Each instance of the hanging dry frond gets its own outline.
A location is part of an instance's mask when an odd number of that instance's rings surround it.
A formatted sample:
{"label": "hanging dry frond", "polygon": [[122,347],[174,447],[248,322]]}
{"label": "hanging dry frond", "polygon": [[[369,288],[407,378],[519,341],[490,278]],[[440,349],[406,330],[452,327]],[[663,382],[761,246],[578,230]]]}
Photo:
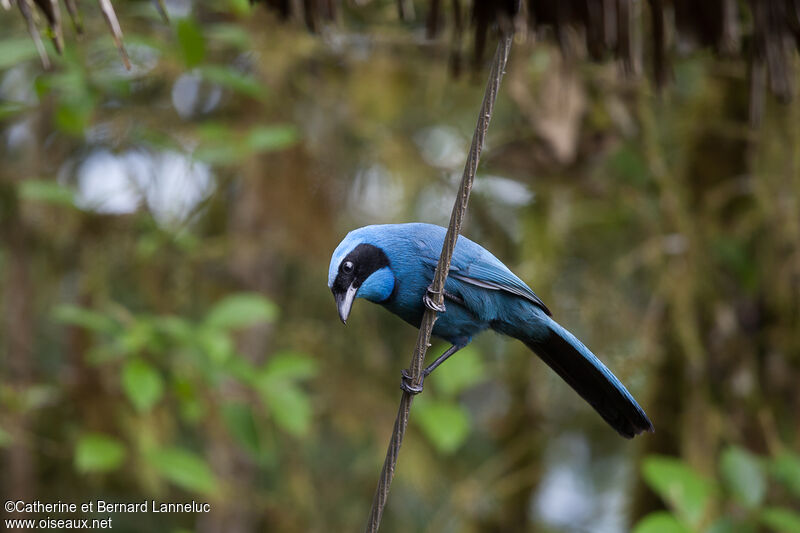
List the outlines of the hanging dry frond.
{"label": "hanging dry frond", "polygon": [[[757,117],[760,79],[781,100],[789,99],[794,90],[793,59],[800,45],[800,0],[754,0],[744,3],[733,0],[718,0],[699,2],[692,0],[650,0],[645,4],[628,0],[474,0],[469,5],[460,0],[428,0],[428,12],[423,17],[427,38],[434,38],[450,25],[451,68],[457,74],[461,69],[467,22],[472,25],[473,63],[476,68],[483,64],[483,53],[489,30],[500,25],[505,32],[510,26],[539,35],[552,35],[565,55],[574,54],[576,45],[583,48],[586,55],[596,61],[616,58],[624,75],[637,75],[643,62],[642,35],[648,35],[652,44],[647,48],[655,82],[660,88],[671,79],[670,55],[679,44],[681,49],[692,47],[709,48],[721,56],[743,58],[748,62],[752,88],[751,114]],[[323,23],[336,21],[342,0],[250,0],[262,3],[286,22],[301,21],[312,31],[318,31]],[[58,0],[0,0],[0,5],[7,9],[17,3],[44,65],[49,65],[36,23],[34,3],[46,20],[58,51],[63,45],[63,33]],[[122,31],[110,0],[97,0],[126,67],[131,67],[122,41]],[[417,19],[411,0],[396,0],[399,20]],[[77,31],[81,31],[80,15],[74,0],[63,0]],[[153,0],[156,9],[166,21],[168,15],[162,0]]]}
{"label": "hanging dry frond", "polygon": [[[657,86],[662,88],[672,77],[670,63],[671,53],[679,43],[681,48],[709,48],[720,56],[742,58],[748,62],[751,79],[751,116],[758,117],[766,87],[782,101],[788,100],[794,92],[793,58],[800,47],[800,0],[751,0],[746,4],[731,0],[698,2],[691,0],[649,0],[646,6],[630,0],[528,0],[524,3],[518,0],[473,0],[470,11],[473,30],[473,65],[483,65],[483,52],[489,29],[513,20],[516,28],[524,27],[537,34],[553,36],[564,54],[572,55],[577,38],[582,40],[586,54],[595,61],[616,58],[627,76],[638,74],[643,60],[642,35],[649,35],[653,77]],[[425,24],[427,38],[434,38],[449,21],[452,27],[451,64],[453,71],[458,73],[461,67],[464,10],[460,0],[453,0],[445,7],[441,0],[429,0]],[[261,0],[270,9],[278,12],[283,19],[296,18],[303,20],[313,32],[319,20],[328,18],[317,1],[291,2],[287,0]],[[410,2],[398,0],[399,18],[408,19]],[[765,90],[758,89],[762,76]],[[451,17],[442,16],[449,7]],[[325,4],[336,3],[341,0],[328,0]],[[751,35],[742,35],[747,27]],[[753,21],[742,25],[741,20]]]}
{"label": "hanging dry frond", "polygon": [[63,34],[62,30],[60,8],[57,0],[33,0],[36,5],[45,16],[48,25],[51,31],[54,45],[59,55],[63,50]]}
{"label": "hanging dry frond", "polygon": [[153,0],[154,5],[159,14],[165,22],[169,22],[168,14],[163,0]]}
{"label": "hanging dry frond", "polygon": [[128,55],[125,49],[122,41],[123,37],[122,31],[115,12],[110,0],[98,0],[101,9],[108,25],[116,46],[120,54],[125,66],[129,71],[131,67]]}
{"label": "hanging dry frond", "polygon": [[29,33],[34,43],[41,60],[44,69],[49,69],[51,65],[50,61],[43,43],[35,20],[35,16],[27,0],[18,0],[17,4],[20,11],[27,24]]}
{"label": "hanging dry frond", "polygon": [[65,0],[65,5],[69,14],[76,32],[80,35],[83,31],[82,22],[80,17],[80,13],[74,0]]}
{"label": "hanging dry frond", "polygon": [[[9,10],[15,2],[27,25],[28,30],[34,42],[44,68],[49,69],[51,65],[48,55],[41,38],[37,13],[41,13],[54,44],[55,49],[59,54],[63,52],[64,42],[63,24],[59,0],[0,0],[2,7]],[[99,4],[126,68],[130,69],[130,62],[122,41],[122,30],[110,0],[98,0]],[[82,33],[83,27],[78,7],[75,0],[63,0],[77,33]]]}

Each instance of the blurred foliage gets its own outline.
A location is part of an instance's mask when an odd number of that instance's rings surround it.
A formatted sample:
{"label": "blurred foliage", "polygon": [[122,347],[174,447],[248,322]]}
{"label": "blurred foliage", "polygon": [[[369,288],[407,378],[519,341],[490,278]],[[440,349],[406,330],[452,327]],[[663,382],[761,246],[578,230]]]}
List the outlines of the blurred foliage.
{"label": "blurred foliage", "polygon": [[[26,30],[14,15],[0,23],[0,363],[0,441],[4,498],[50,501],[210,501],[212,513],[177,515],[117,514],[114,528],[120,531],[343,531],[363,527],[399,399],[399,371],[409,360],[416,332],[375,306],[360,301],[343,329],[325,283],[330,253],[348,229],[371,223],[418,220],[446,224],[483,89],[481,82],[448,76],[448,42],[427,42],[414,22],[398,22],[395,3],[375,1],[342,15],[349,30],[331,27],[314,37],[238,0],[231,2],[169,2],[170,24],[145,1],[118,5],[133,69],[126,72],[97,12],[83,40],[70,39],[51,71],[42,71]],[[659,95],[645,82],[620,81],[615,65],[585,65],[546,43],[516,42],[469,209],[465,234],[487,246],[535,289],[560,321],[589,345],[629,387],[653,419],[657,432],[626,443],[521,344],[485,334],[437,370],[415,402],[383,527],[384,531],[628,531],[631,524],[644,531],[786,530],[794,525],[798,493],[800,338],[800,105],[768,102],[760,130],[748,129],[746,72],[743,63],[694,55],[674,62],[674,87]]]}
{"label": "blurred foliage", "polygon": [[[758,531],[763,528],[780,533],[788,533],[800,530],[800,513],[796,510],[800,495],[800,455],[785,451],[775,457],[760,457],[736,446],[728,446],[720,455],[717,479],[709,480],[683,461],[674,458],[654,455],[646,457],[643,462],[643,475],[649,486],[669,504],[670,511],[655,511],[644,517],[634,528],[634,533],[687,532],[705,531],[715,533]],[[767,490],[769,480],[772,487],[770,500],[784,502],[783,506],[768,503]]]}
{"label": "blurred foliage", "polygon": [[[415,403],[414,420],[437,449],[444,453],[453,453],[462,445],[469,434],[471,426],[470,414],[466,408],[458,403],[458,395],[483,380],[484,376],[483,364],[480,355],[474,347],[468,346],[459,352],[459,357],[448,360],[447,371],[437,375],[436,391],[419,397]],[[434,353],[446,351],[446,346],[437,346],[430,349]]]}
{"label": "blurred foliage", "polygon": [[[229,295],[211,307],[205,317],[195,322],[176,316],[133,315],[118,307],[105,313],[66,304],[56,307],[52,313],[56,321],[84,329],[97,336],[87,356],[90,364],[100,366],[110,365],[119,369],[120,387],[138,416],[146,417],[168,394],[178,409],[183,421],[191,427],[201,425],[210,408],[207,391],[219,390],[224,381],[231,380],[251,390],[252,397],[261,397],[265,411],[257,413],[250,404],[226,401],[222,398],[210,400],[220,408],[229,434],[258,461],[269,461],[270,449],[261,447],[258,428],[266,418],[273,420],[277,427],[293,435],[302,436],[308,432],[311,419],[310,400],[300,383],[315,376],[317,368],[315,361],[304,354],[288,352],[275,353],[264,365],[255,365],[236,350],[232,333],[236,330],[274,321],[279,313],[274,303],[257,294],[240,293]],[[213,494],[217,484],[207,465],[192,452],[177,447],[158,448],[148,441],[136,443],[141,459],[166,479],[186,489]],[[109,471],[121,466],[126,450],[114,438],[100,434],[91,434],[78,440],[75,453],[75,466],[82,471]]]}

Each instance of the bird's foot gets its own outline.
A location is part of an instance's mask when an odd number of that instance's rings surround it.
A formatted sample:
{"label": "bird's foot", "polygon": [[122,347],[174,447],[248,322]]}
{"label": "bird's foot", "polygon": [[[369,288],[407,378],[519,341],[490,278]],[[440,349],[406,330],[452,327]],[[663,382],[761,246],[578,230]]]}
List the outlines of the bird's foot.
{"label": "bird's foot", "polygon": [[443,292],[439,291],[433,291],[432,285],[427,287],[426,293],[423,299],[424,304],[427,308],[440,313],[444,313],[446,310],[443,300],[441,304],[438,304],[433,300]]}
{"label": "bird's foot", "polygon": [[[403,369],[401,372],[401,381],[400,388],[404,391],[413,396],[422,392],[423,390],[423,384],[422,380],[418,386],[413,385],[413,381],[412,377],[407,369]],[[425,375],[423,373],[422,379],[424,380]]]}

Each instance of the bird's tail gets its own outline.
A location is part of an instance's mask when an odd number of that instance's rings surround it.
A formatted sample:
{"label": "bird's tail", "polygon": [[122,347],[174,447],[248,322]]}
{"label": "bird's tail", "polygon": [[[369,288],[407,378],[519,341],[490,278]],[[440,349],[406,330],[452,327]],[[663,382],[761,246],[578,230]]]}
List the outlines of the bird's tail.
{"label": "bird's tail", "polygon": [[545,328],[536,327],[536,334],[513,335],[521,340],[543,360],[603,417],[618,433],[627,438],[631,438],[644,431],[653,431],[653,425],[643,410],[619,380],[593,353],[572,334],[550,318],[542,315],[540,324]]}

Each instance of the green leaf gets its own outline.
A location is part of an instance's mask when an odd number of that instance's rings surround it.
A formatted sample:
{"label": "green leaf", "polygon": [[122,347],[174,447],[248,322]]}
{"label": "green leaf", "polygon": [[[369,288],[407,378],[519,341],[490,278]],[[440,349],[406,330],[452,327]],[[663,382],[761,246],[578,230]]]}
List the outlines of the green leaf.
{"label": "green leaf", "polygon": [[46,203],[70,207],[74,207],[74,191],[69,188],[62,185],[55,181],[45,180],[37,180],[29,179],[21,182],[18,189],[20,197],[24,199]]}
{"label": "green leaf", "polygon": [[[253,128],[243,136],[239,134],[231,128],[221,123],[211,123],[205,125],[198,130],[200,141],[199,145],[192,154],[195,159],[203,161],[213,165],[235,164],[255,152],[259,152],[280,150],[290,146],[297,142],[299,135],[296,128],[290,125],[276,125]],[[204,72],[211,73],[213,69],[205,68]]]}
{"label": "green leaf", "polygon": [[434,387],[446,395],[454,395],[483,380],[485,376],[484,366],[478,350],[471,345],[468,345],[450,358],[437,370]]}
{"label": "green leaf", "polygon": [[722,453],[720,461],[721,473],[727,487],[736,500],[751,509],[760,505],[763,501],[766,494],[766,482],[763,470],[758,458],[742,448],[732,446],[725,449]]}
{"label": "green leaf", "polygon": [[229,140],[237,135],[237,130],[222,122],[209,120],[204,122],[196,127],[196,132],[201,141],[218,142],[224,142]]}
{"label": "green leaf", "polygon": [[206,80],[253,98],[258,99],[262,99],[268,90],[258,80],[251,76],[240,72],[230,67],[225,67],[214,65],[199,66],[199,72]]}
{"label": "green leaf", "polygon": [[213,494],[217,492],[218,484],[216,477],[208,465],[200,456],[181,448],[174,447],[161,449],[148,454],[148,460],[163,477],[180,487],[189,491],[207,494]]}
{"label": "green leaf", "polygon": [[162,395],[164,386],[163,381],[159,373],[149,364],[143,360],[139,359],[133,359],[126,363],[122,372],[122,386],[127,396],[136,409],[140,412],[147,412],[158,402]]}
{"label": "green leaf", "polygon": [[240,17],[246,16],[252,12],[253,6],[249,0],[228,0],[227,2],[230,11]]}
{"label": "green leaf", "polygon": [[194,326],[187,319],[177,316],[162,316],[154,323],[158,331],[170,338],[174,342],[180,345],[187,345],[192,342],[196,334]]}
{"label": "green leaf", "polygon": [[461,446],[469,434],[471,426],[469,415],[462,406],[448,401],[438,401],[420,397],[416,402],[413,418],[437,450],[443,453],[452,453]]}
{"label": "green leaf", "polygon": [[212,165],[227,165],[239,163],[246,155],[246,153],[242,146],[229,142],[223,142],[216,144],[201,144],[193,151],[192,157],[197,160]]}
{"label": "green leaf", "polygon": [[772,530],[779,533],[795,533],[800,532],[800,515],[795,511],[783,508],[773,507],[763,509],[760,515],[760,521]]}
{"label": "green leaf", "polygon": [[770,471],[773,477],[787,487],[795,496],[800,498],[800,457],[792,453],[784,452],[770,462]]}
{"label": "green leaf", "polygon": [[257,152],[281,150],[286,148],[296,143],[299,137],[297,130],[293,125],[273,125],[253,128],[249,133],[246,140],[247,146],[252,150]]}
{"label": "green leaf", "polygon": [[117,323],[107,315],[99,312],[69,304],[57,305],[53,312],[53,317],[56,321],[67,324],[78,326],[93,331],[108,333],[112,333],[118,329]]}
{"label": "green leaf", "polygon": [[68,134],[79,136],[88,128],[92,114],[94,110],[94,102],[90,100],[65,100],[60,100],[55,112],[55,122],[59,129]]}
{"label": "green leaf", "polygon": [[671,457],[652,455],[644,459],[642,468],[643,476],[648,485],[665,501],[691,526],[697,527],[705,516],[714,487],[710,482],[698,474],[683,462]]}
{"label": "green leaf", "polygon": [[187,67],[193,67],[199,64],[205,59],[206,51],[205,41],[200,28],[196,22],[189,18],[183,18],[178,21],[176,25],[177,36],[184,61]]}
{"label": "green leaf", "polygon": [[255,377],[255,385],[260,392],[264,401],[277,424],[292,435],[299,436],[305,435],[310,427],[312,416],[311,402],[306,392],[296,385],[294,381],[310,377],[316,374],[317,366],[316,361],[304,355],[291,352],[282,352],[273,356]]}
{"label": "green leaf", "polygon": [[262,378],[269,380],[298,380],[313,377],[317,372],[317,361],[303,354],[292,352],[280,352],[273,355],[266,364],[264,368]]}
{"label": "green leaf", "polygon": [[211,328],[202,328],[198,339],[202,349],[215,364],[222,364],[229,360],[235,353],[235,348],[232,340],[227,331]]}
{"label": "green leaf", "polygon": [[312,411],[310,399],[306,393],[296,385],[290,382],[277,382],[273,379],[267,379],[260,383],[259,388],[264,402],[277,425],[292,435],[299,437],[307,434],[310,428],[312,417]]}
{"label": "green leaf", "polygon": [[233,23],[220,23],[212,26],[205,31],[211,41],[221,42],[230,46],[243,50],[250,49],[252,41],[250,35],[241,25]]}
{"label": "green leaf", "polygon": [[161,348],[154,321],[145,316],[137,316],[135,320],[126,328],[122,334],[117,337],[118,344],[122,351],[127,354],[135,354],[145,350],[150,350],[157,351]]}
{"label": "green leaf", "polygon": [[114,438],[104,434],[98,433],[89,433],[80,437],[76,446],[74,459],[77,470],[84,473],[89,472],[104,472],[113,470],[119,467],[122,463],[126,454],[125,448],[121,442]]}
{"label": "green leaf", "polygon": [[260,450],[258,430],[255,421],[252,410],[248,405],[240,403],[230,403],[223,406],[223,416],[229,431],[234,438],[239,443],[249,452],[255,456],[258,456]]}
{"label": "green leaf", "polygon": [[264,322],[271,322],[278,316],[278,307],[269,300],[255,293],[241,293],[226,297],[215,305],[206,317],[206,322],[208,326],[225,329],[233,329],[245,327]]}
{"label": "green leaf", "polygon": [[257,385],[261,377],[260,373],[252,363],[246,359],[240,356],[229,358],[224,365],[224,372],[245,384],[253,385]]}
{"label": "green leaf", "polygon": [[671,514],[665,511],[657,511],[647,515],[637,523],[633,530],[633,533],[691,533],[691,530],[685,526]]}
{"label": "green leaf", "polygon": [[7,38],[0,40],[0,70],[9,68],[21,63],[38,57],[37,51],[32,39],[26,37],[17,39]]}
{"label": "green leaf", "polygon": [[194,381],[183,377],[179,377],[174,380],[173,385],[174,393],[179,402],[180,412],[183,418],[189,422],[198,422],[203,416],[206,410],[196,389]]}

